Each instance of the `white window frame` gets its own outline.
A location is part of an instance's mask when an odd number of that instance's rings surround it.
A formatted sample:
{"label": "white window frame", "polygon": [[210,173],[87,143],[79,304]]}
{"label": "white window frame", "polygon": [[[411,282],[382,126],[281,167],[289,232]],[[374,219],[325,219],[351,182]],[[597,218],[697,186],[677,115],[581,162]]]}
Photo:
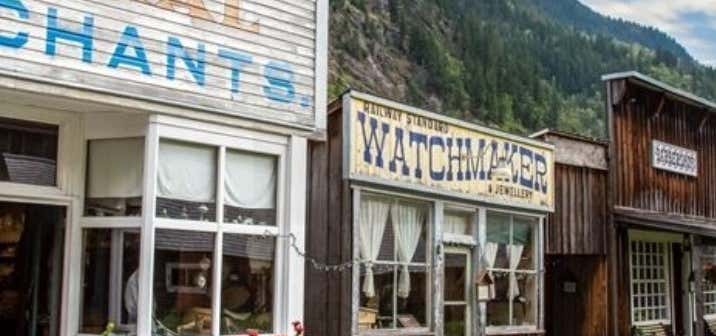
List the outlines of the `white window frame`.
{"label": "white window frame", "polygon": [[[436,301],[437,289],[431,286],[436,275],[435,265],[433,261],[433,254],[435,241],[434,234],[436,220],[434,215],[440,212],[436,208],[437,202],[432,199],[401,193],[364,187],[353,187],[353,209],[360,209],[361,200],[366,194],[370,196],[383,196],[396,197],[408,202],[425,203],[428,214],[426,214],[426,263],[409,263],[409,266],[426,266],[426,272],[426,307],[426,327],[413,328],[375,329],[359,331],[358,326],[358,314],[361,294],[360,279],[360,267],[353,267],[353,286],[352,291],[353,295],[352,334],[363,336],[375,335],[377,336],[401,334],[431,334],[435,325],[434,318],[433,306]],[[359,243],[358,220],[357,216],[353,216],[353,252],[355,256],[359,256]],[[399,265],[399,263],[383,262],[375,261],[375,265]],[[397,311],[393,311],[394,317],[397,315]],[[394,292],[394,301],[396,296]]]}
{"label": "white window frame", "polygon": [[[672,276],[673,272],[673,260],[671,248],[671,243],[683,243],[683,237],[679,235],[674,234],[634,230],[629,230],[628,252],[629,264],[629,294],[630,320],[632,325],[637,326],[645,326],[657,324],[663,324],[672,325],[674,316]],[[635,283],[634,274],[634,266],[632,260],[632,253],[631,244],[636,241],[661,244],[665,245],[664,265],[666,293],[666,310],[669,318],[644,321],[636,321],[636,308],[633,301],[634,298],[633,287]]]}
{"label": "white window frame", "polygon": [[[463,255],[466,257],[465,273],[466,271],[464,301],[453,301],[443,300],[443,306],[465,306],[465,330],[466,334],[464,336],[472,335],[472,299],[470,296],[474,291],[469,290],[473,286],[472,269],[472,252],[470,247],[466,246],[461,247],[451,246],[444,249],[444,254]],[[446,286],[444,282],[445,277],[443,275],[443,291]],[[443,314],[443,330],[445,326],[444,313]]]}
{"label": "white window frame", "polygon": [[[519,274],[528,274],[536,276],[537,286],[533,299],[536,304],[536,325],[522,326],[487,326],[487,304],[483,302],[480,304],[482,315],[480,318],[485,329],[486,335],[497,335],[542,332],[544,323],[544,228],[545,216],[528,212],[507,210],[502,208],[497,208],[485,207],[480,209],[479,232],[479,236],[480,246],[484,246],[487,242],[487,217],[488,213],[496,213],[510,216],[510,239],[513,239],[514,216],[532,218],[537,220],[536,226],[534,231],[535,247],[534,249],[535,271],[522,271],[518,270],[513,273]],[[513,319],[513,302],[509,303],[509,318]],[[510,270],[494,268],[489,270],[505,273],[511,273]]]}
{"label": "white window frame", "polygon": [[[265,335],[287,334],[291,327],[291,321],[303,319],[303,307],[304,259],[289,247],[289,239],[279,238],[293,233],[298,249],[305,249],[305,209],[307,141],[303,136],[286,136],[165,116],[154,115],[148,118],[139,131],[135,128],[128,132],[111,132],[110,138],[145,137],[142,212],[142,217],[81,217],[78,233],[81,237],[81,229],[139,229],[141,233],[137,335],[150,336],[152,329],[154,258],[156,229],[163,229],[214,233],[213,279],[221,279],[222,250],[223,234],[262,235],[277,236],[274,265],[273,332]],[[216,222],[207,222],[161,218],[156,217],[156,184],[159,142],[164,139],[209,146],[217,149]],[[223,223],[223,171],[227,149],[275,156],[277,160],[276,225],[263,227]],[[216,281],[212,287],[212,336],[220,336],[220,310],[221,285]],[[79,330],[79,308],[73,314],[76,325],[71,330]],[[74,302],[80,303],[80,291],[77,287]],[[73,255],[76,260],[81,259],[82,250]],[[75,271],[81,272],[82,266],[76,261]],[[94,132],[100,139],[103,132]],[[76,277],[75,281],[79,286],[80,277]]]}

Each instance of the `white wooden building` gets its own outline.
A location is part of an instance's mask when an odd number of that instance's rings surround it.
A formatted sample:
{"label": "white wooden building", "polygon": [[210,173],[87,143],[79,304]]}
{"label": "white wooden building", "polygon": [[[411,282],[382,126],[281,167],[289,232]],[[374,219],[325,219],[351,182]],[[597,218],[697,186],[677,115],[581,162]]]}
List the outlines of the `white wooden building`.
{"label": "white wooden building", "polygon": [[111,329],[115,334],[162,335],[241,335],[252,329],[267,335],[290,333],[292,321],[304,319],[304,261],[290,243],[303,250],[305,235],[307,141],[325,138],[328,0],[0,0],[0,308],[0,330],[17,330],[17,334],[58,336],[97,335]]}

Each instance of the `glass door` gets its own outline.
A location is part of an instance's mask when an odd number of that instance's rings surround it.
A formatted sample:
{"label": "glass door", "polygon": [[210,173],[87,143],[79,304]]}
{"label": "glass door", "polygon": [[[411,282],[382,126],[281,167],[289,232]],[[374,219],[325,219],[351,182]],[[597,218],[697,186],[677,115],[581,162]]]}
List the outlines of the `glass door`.
{"label": "glass door", "polygon": [[466,336],[470,334],[471,325],[469,297],[470,279],[470,250],[467,248],[448,248],[445,253],[444,276],[444,336]]}

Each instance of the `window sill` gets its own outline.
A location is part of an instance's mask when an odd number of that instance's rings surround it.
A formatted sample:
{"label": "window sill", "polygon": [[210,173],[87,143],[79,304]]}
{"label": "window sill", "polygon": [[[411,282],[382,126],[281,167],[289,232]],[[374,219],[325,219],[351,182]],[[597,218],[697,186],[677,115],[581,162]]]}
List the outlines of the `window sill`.
{"label": "window sill", "polygon": [[436,334],[427,328],[420,328],[418,329],[388,329],[382,330],[378,329],[366,330],[358,332],[356,336],[411,336],[431,336]]}
{"label": "window sill", "polygon": [[487,327],[486,334],[491,336],[496,335],[542,335],[546,334],[546,330],[541,330],[534,327],[505,327],[503,328],[499,327],[495,327],[491,328]]}

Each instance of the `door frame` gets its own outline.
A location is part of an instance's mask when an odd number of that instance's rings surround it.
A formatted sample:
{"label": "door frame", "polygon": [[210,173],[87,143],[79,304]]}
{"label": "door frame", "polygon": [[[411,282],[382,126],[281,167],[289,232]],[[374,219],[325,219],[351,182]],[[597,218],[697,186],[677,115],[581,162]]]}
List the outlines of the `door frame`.
{"label": "door frame", "polygon": [[[448,254],[459,255],[465,255],[465,270],[466,274],[465,281],[465,286],[464,301],[449,301],[444,299],[442,303],[443,307],[443,329],[446,325],[444,319],[445,319],[444,308],[447,306],[456,306],[465,305],[465,328],[466,336],[472,335],[472,320],[471,315],[473,309],[471,303],[472,301],[470,287],[472,284],[472,248],[468,246],[448,246],[444,248],[444,254],[446,259]],[[443,288],[447,287],[445,283],[445,273],[443,269]]]}

